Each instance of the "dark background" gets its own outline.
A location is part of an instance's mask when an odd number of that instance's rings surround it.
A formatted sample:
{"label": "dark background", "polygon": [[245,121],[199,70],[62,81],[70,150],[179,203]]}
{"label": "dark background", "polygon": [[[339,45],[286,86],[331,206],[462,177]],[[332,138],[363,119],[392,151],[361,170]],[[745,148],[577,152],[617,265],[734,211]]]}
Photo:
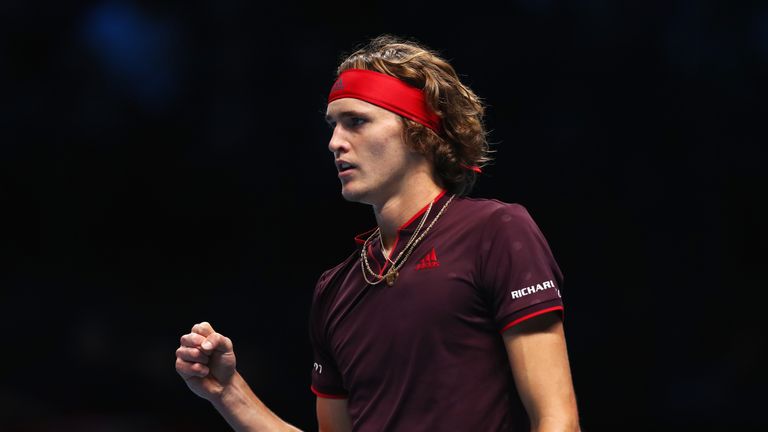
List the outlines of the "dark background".
{"label": "dark background", "polygon": [[337,60],[359,43],[384,32],[414,38],[442,52],[489,106],[487,121],[498,160],[485,171],[473,195],[524,204],[542,228],[565,275],[566,329],[583,430],[755,430],[765,426],[766,344],[761,293],[765,288],[765,130],[768,60],[768,3],[739,1],[596,1],[516,0],[499,7],[480,3],[364,2],[129,1],[49,2],[6,0],[0,4],[0,191],[2,222],[0,290],[0,431],[201,431],[227,428],[212,407],[188,391],[173,369],[178,337],[204,319],[235,341],[240,370],[263,400],[285,419],[307,430],[315,427],[307,321],[312,289],[320,272],[348,256],[354,235],[375,225],[369,208],[343,201],[327,144],[330,134],[322,117]]}

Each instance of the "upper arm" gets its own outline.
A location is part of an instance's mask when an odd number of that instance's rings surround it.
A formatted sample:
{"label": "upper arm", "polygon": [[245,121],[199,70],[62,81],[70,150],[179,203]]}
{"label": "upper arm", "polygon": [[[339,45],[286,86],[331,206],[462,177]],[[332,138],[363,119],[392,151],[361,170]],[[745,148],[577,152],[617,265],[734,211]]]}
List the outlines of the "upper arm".
{"label": "upper arm", "polygon": [[547,313],[518,323],[503,333],[503,337],[513,375],[518,392],[531,420],[533,430],[544,425],[551,424],[567,428],[557,430],[578,430],[578,418],[576,402],[570,370],[562,322],[559,316],[553,313]]}
{"label": "upper arm", "polygon": [[348,411],[347,399],[340,399],[317,397],[316,408],[319,432],[348,432],[352,430],[351,422]]}

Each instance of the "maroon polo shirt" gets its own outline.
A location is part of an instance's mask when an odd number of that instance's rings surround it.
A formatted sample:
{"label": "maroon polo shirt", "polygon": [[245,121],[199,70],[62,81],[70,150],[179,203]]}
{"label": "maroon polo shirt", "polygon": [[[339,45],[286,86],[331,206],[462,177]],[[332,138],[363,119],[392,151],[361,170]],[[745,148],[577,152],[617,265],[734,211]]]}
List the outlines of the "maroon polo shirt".
{"label": "maroon polo shirt", "polygon": [[[537,315],[563,309],[560,293],[562,276],[544,237],[523,206],[492,200],[456,197],[402,266],[393,287],[383,282],[372,286],[364,281],[360,263],[360,249],[339,265],[323,273],[316,286],[310,318],[310,331],[315,357],[311,388],[319,398],[347,398],[354,431],[528,431],[528,419],[516,391],[501,333],[517,323]],[[404,247],[426,211],[426,207],[400,228],[391,256],[393,260]],[[387,269],[377,240],[368,247],[368,260],[373,270],[379,272]],[[442,193],[436,200],[425,224],[426,228],[450,196]],[[358,238],[358,246],[367,235]]]}

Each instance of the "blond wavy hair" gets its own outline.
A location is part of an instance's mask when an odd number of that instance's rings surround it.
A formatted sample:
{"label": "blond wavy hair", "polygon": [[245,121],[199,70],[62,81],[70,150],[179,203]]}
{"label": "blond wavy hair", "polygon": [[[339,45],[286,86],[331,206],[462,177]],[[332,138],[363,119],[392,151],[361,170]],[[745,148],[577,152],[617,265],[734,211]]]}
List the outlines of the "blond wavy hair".
{"label": "blond wavy hair", "polygon": [[471,167],[482,167],[491,161],[490,152],[483,117],[485,109],[481,100],[471,89],[462,83],[452,66],[435,52],[416,42],[389,35],[383,35],[373,39],[367,44],[346,57],[337,68],[337,76],[347,69],[366,69],[394,76],[412,86],[423,90],[428,106],[441,118],[441,129],[439,134],[418,123],[403,117],[405,142],[413,149],[429,158],[434,164],[436,174],[448,192],[460,195],[468,194],[476,182],[477,174]]}

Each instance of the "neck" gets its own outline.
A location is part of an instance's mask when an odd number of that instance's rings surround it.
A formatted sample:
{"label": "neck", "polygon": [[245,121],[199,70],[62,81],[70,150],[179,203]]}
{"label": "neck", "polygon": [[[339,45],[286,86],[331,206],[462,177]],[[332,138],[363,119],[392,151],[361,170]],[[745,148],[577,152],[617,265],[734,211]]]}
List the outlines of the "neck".
{"label": "neck", "polygon": [[386,249],[391,249],[400,227],[422,208],[427,205],[438,196],[442,189],[438,185],[433,182],[424,182],[409,188],[408,186],[407,191],[393,196],[380,205],[374,205],[374,212],[381,234],[383,244]]}

